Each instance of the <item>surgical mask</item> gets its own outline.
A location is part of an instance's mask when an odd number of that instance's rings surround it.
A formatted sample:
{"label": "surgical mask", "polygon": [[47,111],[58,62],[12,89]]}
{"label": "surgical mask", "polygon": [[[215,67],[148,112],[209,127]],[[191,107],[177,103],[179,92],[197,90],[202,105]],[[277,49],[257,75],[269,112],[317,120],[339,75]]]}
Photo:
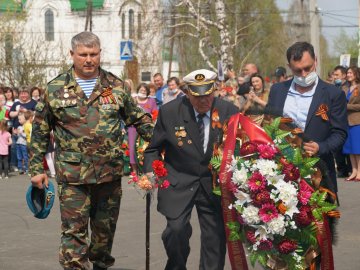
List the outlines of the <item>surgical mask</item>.
{"label": "surgical mask", "polygon": [[147,98],[147,96],[146,95],[142,93],[138,93],[137,96],[137,97],[142,98]]}
{"label": "surgical mask", "polygon": [[314,71],[305,76],[306,77],[298,76],[294,75],[294,82],[298,85],[302,87],[308,87],[312,85],[316,80],[316,79],[318,76],[316,72]]}
{"label": "surgical mask", "polygon": [[168,89],[169,94],[171,95],[175,95],[177,93],[178,89],[172,89],[174,90]]}
{"label": "surgical mask", "polygon": [[334,82],[336,86],[341,86],[342,84],[342,80],[340,79],[336,79]]}

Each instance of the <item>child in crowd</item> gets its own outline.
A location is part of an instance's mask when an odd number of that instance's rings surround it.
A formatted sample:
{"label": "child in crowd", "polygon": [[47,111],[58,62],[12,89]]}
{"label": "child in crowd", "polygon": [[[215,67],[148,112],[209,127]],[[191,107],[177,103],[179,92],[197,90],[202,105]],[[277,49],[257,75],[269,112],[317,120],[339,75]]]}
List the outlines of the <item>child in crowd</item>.
{"label": "child in crowd", "polygon": [[17,155],[18,163],[18,169],[20,174],[27,174],[28,172],[28,156],[27,145],[26,134],[24,130],[24,126],[26,122],[25,114],[21,112],[18,116],[19,124],[20,124],[17,129],[17,132],[18,138],[16,142]]}
{"label": "child in crowd", "polygon": [[0,120],[0,179],[2,179],[3,175],[3,171],[5,179],[9,178],[8,177],[9,169],[9,165],[8,161],[9,157],[9,147],[12,143],[11,134],[8,132],[7,121],[3,119],[4,120]]}
{"label": "child in crowd", "polygon": [[31,111],[26,111],[25,113],[24,111],[25,122],[23,126],[25,134],[26,134],[26,140],[28,147],[30,144],[31,140],[32,124],[34,113]]}

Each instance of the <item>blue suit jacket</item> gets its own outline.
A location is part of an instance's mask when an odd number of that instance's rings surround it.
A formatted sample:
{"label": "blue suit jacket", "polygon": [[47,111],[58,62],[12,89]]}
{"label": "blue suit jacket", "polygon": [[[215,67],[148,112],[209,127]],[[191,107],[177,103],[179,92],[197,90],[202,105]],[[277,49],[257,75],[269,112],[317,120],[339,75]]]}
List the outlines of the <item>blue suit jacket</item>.
{"label": "blue suit jacket", "polygon": [[[344,92],[340,89],[319,79],[308,113],[304,132],[305,138],[306,138],[319,144],[319,156],[326,162],[329,175],[334,185],[335,191],[337,191],[335,166],[332,153],[341,148],[346,140],[348,127],[346,100]],[[282,116],[285,102],[292,80],[291,80],[275,84],[271,87],[268,103],[266,107],[266,112],[272,114]],[[323,104],[328,107],[327,115],[329,119],[328,122],[315,114],[319,108]]]}

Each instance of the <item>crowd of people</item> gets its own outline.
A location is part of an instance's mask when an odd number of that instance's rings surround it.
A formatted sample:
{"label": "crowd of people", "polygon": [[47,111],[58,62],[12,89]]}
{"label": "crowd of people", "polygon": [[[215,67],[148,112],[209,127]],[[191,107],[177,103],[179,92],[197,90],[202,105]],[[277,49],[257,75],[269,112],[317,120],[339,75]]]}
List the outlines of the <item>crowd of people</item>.
{"label": "crowd of people", "polygon": [[[20,174],[29,174],[28,166],[29,158],[28,148],[31,140],[32,123],[37,102],[41,99],[43,91],[40,87],[34,86],[29,86],[17,88],[16,87],[0,86],[0,159],[0,178],[8,179],[10,175],[9,172],[17,172]],[[45,167],[49,169],[52,177],[55,177],[55,172],[53,159],[49,155]]]}
{"label": "crowd of people", "polygon": [[[325,161],[329,178],[333,185],[330,190],[337,194],[335,163],[332,156],[336,156],[337,173],[350,181],[360,181],[360,144],[357,140],[360,122],[359,71],[357,67],[335,67],[329,84],[322,81],[316,73],[316,59],[312,45],[306,42],[298,42],[288,48],[286,56],[292,76],[287,76],[285,67],[277,67],[271,75],[273,81],[267,80],[255,63],[246,63],[238,76],[235,72],[227,70],[225,81],[216,81],[217,73],[204,69],[193,71],[183,78],[171,77],[166,82],[161,73],[154,74],[150,84],[142,83],[136,86],[129,78],[123,82],[113,74],[101,68],[100,63],[101,46],[99,38],[91,32],[82,32],[72,37],[70,54],[73,61],[72,67],[48,83],[44,97],[42,89],[25,87],[17,89],[2,86],[0,96],[0,160],[4,178],[8,177],[10,168],[22,174],[30,172],[33,188],[43,189],[55,174],[53,155],[56,146],[56,173],[62,226],[59,258],[63,269],[86,269],[105,270],[112,266],[115,260],[111,252],[122,197],[121,178],[124,165],[121,146],[123,142],[122,129],[127,128],[131,169],[137,174],[136,138],[139,134],[150,146],[145,150],[143,173],[151,173],[151,164],[165,152],[164,158],[168,171],[169,189],[158,191],[158,209],[166,218],[167,224],[162,236],[168,259],[165,269],[186,269],[186,261],[190,251],[189,240],[192,232],[190,218],[193,207],[197,208],[202,235],[200,269],[223,269],[225,258],[225,231],[221,214],[219,197],[212,192],[212,175],[208,167],[212,153],[214,142],[222,136],[221,130],[215,137],[210,126],[214,107],[221,123],[239,111],[260,125],[269,113],[293,118],[300,128],[304,131],[303,148],[309,156],[317,155]],[[44,170],[44,158],[49,166],[49,177]],[[150,118],[158,114],[156,125]],[[88,241],[89,224],[91,228],[91,242]]]}

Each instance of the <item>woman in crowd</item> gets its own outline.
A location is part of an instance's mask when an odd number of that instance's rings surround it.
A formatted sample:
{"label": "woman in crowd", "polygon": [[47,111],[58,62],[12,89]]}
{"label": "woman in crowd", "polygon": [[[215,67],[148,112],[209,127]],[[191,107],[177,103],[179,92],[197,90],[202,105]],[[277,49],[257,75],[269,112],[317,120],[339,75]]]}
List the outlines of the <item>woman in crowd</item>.
{"label": "woman in crowd", "polygon": [[[151,114],[152,116],[154,112],[157,111],[157,107],[156,102],[154,98],[149,97],[150,93],[150,89],[148,85],[144,83],[141,83],[137,88],[137,94],[135,99],[138,106],[142,108],[145,112]],[[130,144],[130,138],[129,139],[129,146],[130,164],[133,172],[137,174],[137,170],[136,149],[136,140],[137,134],[135,129],[135,133],[131,135],[135,137],[131,139],[131,141],[134,141],[134,143]],[[129,138],[130,134],[129,132]]]}
{"label": "woman in crowd", "polygon": [[347,80],[350,85],[346,92],[347,103],[348,119],[349,126],[348,137],[345,143],[343,148],[343,152],[350,155],[350,157],[352,168],[352,172],[350,176],[345,180],[350,181],[360,181],[360,122],[360,71],[355,65],[347,69]]}
{"label": "woman in crowd", "polygon": [[264,118],[263,112],[268,100],[269,90],[265,88],[265,84],[264,80],[262,76],[258,74],[255,74],[250,77],[250,91],[248,94],[244,94],[245,98],[245,103],[243,109],[244,113],[249,117],[256,123],[259,125],[261,124]]}
{"label": "woman in crowd", "polygon": [[34,86],[36,87],[32,87],[30,91],[31,98],[36,101],[39,101],[42,97],[42,92],[41,88]]}
{"label": "woman in crowd", "polygon": [[5,106],[6,106],[8,111],[10,111],[11,108],[14,103],[15,99],[14,100],[14,95],[13,90],[9,87],[4,87],[3,92],[5,96],[6,100]]}

